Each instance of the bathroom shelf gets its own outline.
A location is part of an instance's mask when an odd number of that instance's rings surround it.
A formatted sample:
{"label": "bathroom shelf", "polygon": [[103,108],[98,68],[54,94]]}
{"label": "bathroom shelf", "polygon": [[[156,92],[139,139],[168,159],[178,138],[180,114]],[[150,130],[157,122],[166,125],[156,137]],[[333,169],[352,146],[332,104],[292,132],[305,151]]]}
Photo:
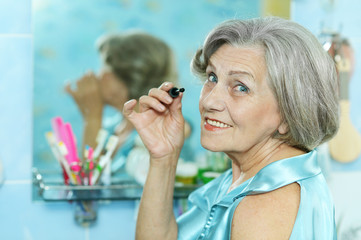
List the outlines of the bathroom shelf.
{"label": "bathroom shelf", "polygon": [[[37,168],[33,168],[32,172],[33,174],[33,200],[58,201],[81,200],[131,200],[140,199],[143,190],[142,186],[127,176],[115,176],[112,180],[112,184],[108,186],[102,185],[85,186],[81,185],[72,186],[66,185],[62,182],[61,174],[57,173],[37,170]],[[177,199],[182,198],[187,198],[190,193],[202,185],[185,185],[181,186],[175,186],[174,197]]]}

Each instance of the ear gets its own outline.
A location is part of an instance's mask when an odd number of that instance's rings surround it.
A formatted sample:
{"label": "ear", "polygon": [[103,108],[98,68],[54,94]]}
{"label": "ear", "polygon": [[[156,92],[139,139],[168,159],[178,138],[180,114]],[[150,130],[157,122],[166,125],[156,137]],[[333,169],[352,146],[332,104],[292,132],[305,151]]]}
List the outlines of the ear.
{"label": "ear", "polygon": [[278,128],[278,132],[282,135],[287,133],[288,131],[288,125],[287,123],[283,121]]}

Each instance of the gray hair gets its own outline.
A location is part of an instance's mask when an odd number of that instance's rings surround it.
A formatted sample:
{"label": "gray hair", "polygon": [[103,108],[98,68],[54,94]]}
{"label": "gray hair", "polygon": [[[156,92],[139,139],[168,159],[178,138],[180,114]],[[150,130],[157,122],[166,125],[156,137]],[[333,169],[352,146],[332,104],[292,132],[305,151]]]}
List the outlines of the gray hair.
{"label": "gray hair", "polygon": [[149,89],[157,87],[166,81],[176,82],[176,76],[174,64],[174,56],[169,46],[163,41],[156,37],[140,31],[131,31],[127,33],[106,35],[100,38],[97,43],[99,52],[102,57],[105,64],[119,79],[124,82],[128,89],[130,98],[137,98],[148,93]]}
{"label": "gray hair", "polygon": [[265,60],[268,72],[267,81],[278,103],[279,109],[283,122],[287,124],[289,131],[285,134],[280,134],[277,130],[273,137],[279,139],[292,146],[308,151],[329,140],[336,134],[339,125],[338,100],[338,87],[337,76],[334,62],[312,33],[297,23],[276,17],[267,17],[244,20],[229,20],[222,23],[212,30],[207,37],[203,46],[196,53],[191,63],[192,71],[201,78],[206,78],[206,69],[210,58],[222,44],[229,44],[236,47],[262,47],[265,52]]}

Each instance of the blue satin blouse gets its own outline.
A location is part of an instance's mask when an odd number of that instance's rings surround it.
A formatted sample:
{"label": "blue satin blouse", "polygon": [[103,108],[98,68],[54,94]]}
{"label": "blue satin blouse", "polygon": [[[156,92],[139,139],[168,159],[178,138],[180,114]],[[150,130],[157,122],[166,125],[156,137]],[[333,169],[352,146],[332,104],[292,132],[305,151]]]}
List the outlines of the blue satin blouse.
{"label": "blue satin blouse", "polygon": [[277,161],[270,164],[259,171],[254,177],[249,179],[233,190],[227,194],[227,192],[232,182],[232,169],[228,170],[218,178],[203,186],[192,193],[188,198],[189,210],[177,219],[178,227],[178,239],[183,240],[203,239],[220,240],[230,239],[231,235],[231,225],[235,209],[245,196],[265,193],[274,190],[291,183],[296,182],[300,185],[301,192],[301,196],[299,208],[297,216],[290,239],[293,240],[326,240],[337,239],[334,214],[334,207],[328,187],[317,161],[317,152],[314,150],[311,152],[298,156]]}

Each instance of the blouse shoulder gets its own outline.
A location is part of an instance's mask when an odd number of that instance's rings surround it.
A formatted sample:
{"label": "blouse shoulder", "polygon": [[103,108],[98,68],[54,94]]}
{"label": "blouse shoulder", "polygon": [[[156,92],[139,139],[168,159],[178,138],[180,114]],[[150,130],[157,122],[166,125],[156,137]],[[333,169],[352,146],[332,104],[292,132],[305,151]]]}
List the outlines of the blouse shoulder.
{"label": "blouse shoulder", "polygon": [[188,198],[189,202],[191,206],[195,205],[204,210],[204,211],[208,211],[215,202],[217,200],[219,193],[223,190],[228,189],[227,186],[229,187],[232,180],[232,170],[230,169],[220,175],[222,176],[220,176],[206,184],[202,186],[190,194]]}

